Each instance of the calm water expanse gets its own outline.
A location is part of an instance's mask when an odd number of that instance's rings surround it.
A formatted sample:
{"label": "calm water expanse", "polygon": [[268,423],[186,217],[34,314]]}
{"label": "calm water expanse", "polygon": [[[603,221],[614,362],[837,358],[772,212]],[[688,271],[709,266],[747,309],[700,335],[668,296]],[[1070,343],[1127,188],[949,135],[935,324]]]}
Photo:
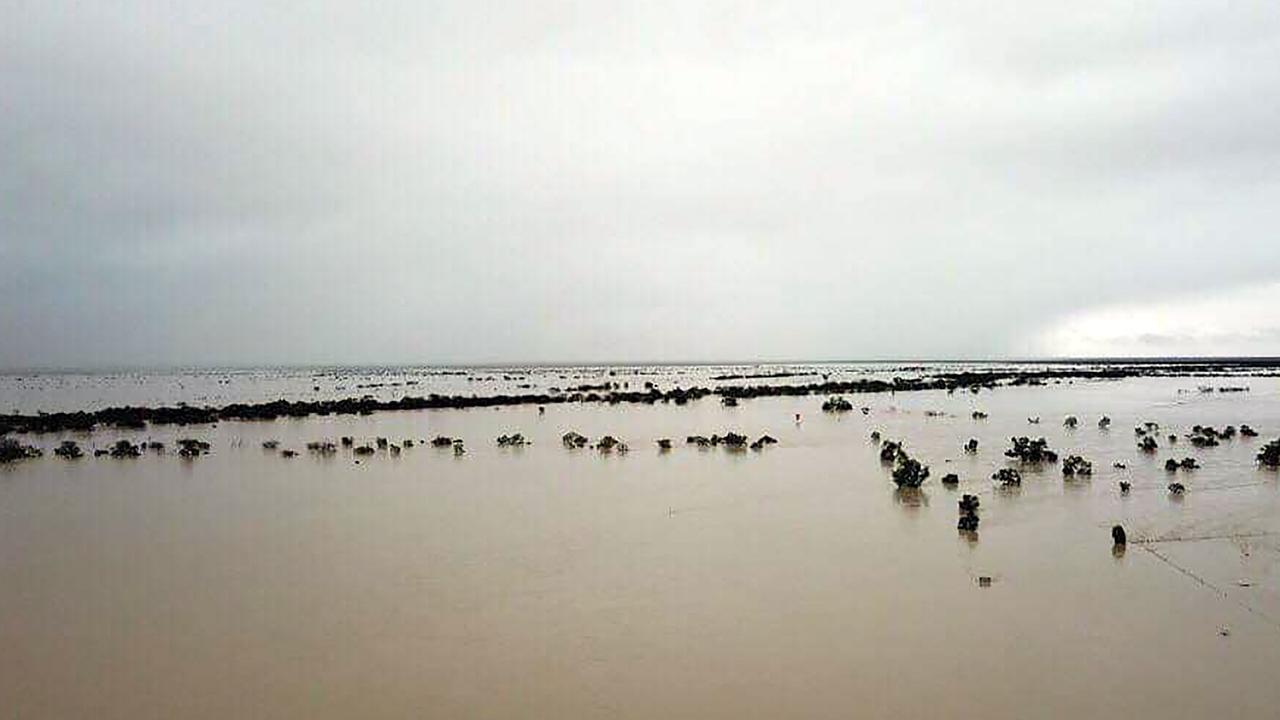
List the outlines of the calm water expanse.
{"label": "calm water expanse", "polygon": [[[726,408],[713,396],[681,406],[584,404],[428,411],[22,436],[46,455],[0,466],[0,718],[418,718],[1277,717],[1280,690],[1280,480],[1253,460],[1260,446],[1280,436],[1280,378],[1241,371],[1224,377],[1141,377],[955,392],[850,395],[854,412],[823,413],[819,396],[757,398]],[[344,397],[517,392],[604,382],[715,387],[720,375],[797,373],[771,384],[932,373],[940,366],[882,364],[691,367],[282,370],[0,375],[0,412]],[[1065,482],[1058,466],[1020,466],[1002,455],[1011,435],[1043,435],[1054,449],[1093,461],[1092,478]],[[356,459],[348,448],[323,458],[304,450],[310,440],[430,439],[438,434],[463,438],[466,454],[422,445]],[[919,492],[897,491],[869,436],[876,429],[933,468]],[[101,449],[120,439],[165,441],[169,452],[132,459],[57,459],[50,451],[64,438]],[[778,444],[757,452],[688,446],[684,438],[728,431],[776,436]],[[1164,436],[1243,422],[1262,433],[1202,450]],[[629,453],[564,449],[559,437],[568,430],[625,440]],[[956,532],[957,501],[964,492],[981,497],[981,525],[975,537]],[[1196,457],[1202,469],[1177,472],[1186,494],[1170,496],[1164,461]],[[1157,453],[1138,451],[1133,427],[1147,420],[1161,424]],[[208,441],[210,454],[186,461],[171,451],[182,436]],[[1022,467],[1021,489],[996,489],[989,476],[1001,467]],[[515,431],[532,441],[526,448],[498,448],[494,438]],[[1110,528],[1120,522],[1129,532],[1127,551],[1113,552]],[[300,454],[291,460],[261,446],[269,439]],[[950,471],[962,479],[955,490],[937,482]],[[1248,392],[1200,392],[1199,387],[1248,387]],[[971,436],[981,443],[976,455],[960,449]],[[664,454],[653,441],[676,440]]]}

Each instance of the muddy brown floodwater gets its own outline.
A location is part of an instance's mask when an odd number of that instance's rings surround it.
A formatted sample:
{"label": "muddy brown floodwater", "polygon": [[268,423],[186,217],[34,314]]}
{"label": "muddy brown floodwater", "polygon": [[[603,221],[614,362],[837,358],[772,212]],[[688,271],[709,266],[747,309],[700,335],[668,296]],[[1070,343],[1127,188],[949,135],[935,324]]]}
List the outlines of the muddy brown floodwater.
{"label": "muddy brown floodwater", "polygon": [[[927,392],[850,397],[870,413],[823,414],[819,397],[749,399],[730,409],[708,398],[685,407],[581,405],[431,411],[21,438],[46,448],[45,457],[0,467],[0,718],[647,718],[1048,717],[1275,718],[1280,702],[1280,490],[1276,474],[1256,467],[1256,450],[1280,434],[1280,379],[1236,379],[1249,393],[1197,393],[1195,379],[1135,378],[966,393]],[[1024,467],[1021,489],[996,490],[989,479],[1012,435],[1044,435],[1053,449],[1093,461],[1093,478],[1065,482],[1057,466]],[[424,446],[357,459],[346,448],[325,459],[305,452],[311,439],[431,438],[439,433],[465,439],[466,455]],[[876,429],[933,468],[920,492],[897,492],[868,435]],[[64,437],[101,448],[121,438],[164,440],[170,452],[131,460],[54,458],[50,451]],[[683,438],[728,430],[771,434],[781,442],[758,452],[693,448]],[[1165,439],[1199,425],[1245,424],[1262,433],[1202,449]],[[558,436],[569,430],[626,441],[627,454],[563,449]],[[963,492],[981,497],[978,536],[957,533],[957,501]],[[186,435],[211,442],[213,452],[190,462],[173,455],[173,441]],[[1171,498],[1164,461],[1189,456],[1203,468],[1175,474],[1187,493]],[[1161,423],[1157,453],[1139,452],[1132,427],[1145,420]],[[499,449],[496,436],[521,431],[533,445]],[[292,460],[260,447],[269,438],[300,452]],[[1127,529],[1127,551],[1112,552],[1111,526]],[[937,482],[948,471],[961,476],[955,490]],[[671,452],[658,452],[659,437],[676,439]],[[970,436],[981,442],[976,454],[961,451]],[[1061,425],[1066,414],[1081,418],[1075,431]]]}

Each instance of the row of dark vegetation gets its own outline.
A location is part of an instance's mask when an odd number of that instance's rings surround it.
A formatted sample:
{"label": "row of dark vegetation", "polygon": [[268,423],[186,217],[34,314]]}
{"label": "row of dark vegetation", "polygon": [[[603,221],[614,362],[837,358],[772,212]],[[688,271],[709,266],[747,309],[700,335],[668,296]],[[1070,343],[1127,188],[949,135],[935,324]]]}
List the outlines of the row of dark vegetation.
{"label": "row of dark vegetation", "polygon": [[[163,443],[154,441],[150,442],[135,443],[122,438],[108,448],[98,448],[93,451],[94,457],[133,458],[141,457],[146,450],[163,454],[165,447]],[[22,443],[16,439],[7,437],[0,437],[0,463],[4,463],[43,456],[43,452],[40,448]],[[193,458],[209,452],[211,446],[205,441],[185,438],[178,441],[178,455],[185,458]],[[63,440],[53,451],[54,455],[62,459],[75,460],[85,456],[85,452],[76,440]]]}
{"label": "row of dark vegetation", "polygon": [[[623,390],[610,383],[555,392],[484,396],[440,395],[383,400],[368,397],[312,401],[276,401],[260,403],[235,403],[219,407],[198,407],[186,405],[167,407],[115,407],[92,411],[0,415],[0,435],[16,433],[44,433],[93,430],[101,425],[138,430],[150,425],[193,425],[214,423],[222,420],[251,421],[335,415],[365,415],[380,411],[482,408],[529,405],[545,406],[568,403],[673,403],[680,406],[713,394],[732,401],[763,397],[849,394],[992,388],[1002,385],[1039,384],[1049,380],[1084,379],[1117,379],[1150,373],[1139,367],[1116,367],[1097,369],[1048,369],[944,373],[916,378],[864,379],[797,384],[676,388],[663,391],[648,382],[644,390]],[[853,406],[841,397],[835,404],[842,410]]]}
{"label": "row of dark vegetation", "polygon": [[[379,450],[386,451],[395,456],[417,444],[411,438],[395,444],[384,437],[377,437],[373,444],[357,444],[354,437],[344,435],[337,444],[329,440],[310,441],[305,445],[308,453],[323,457],[337,454],[340,445],[359,457],[372,455]],[[759,450],[778,443],[777,439],[765,433],[753,441],[747,435],[730,431],[722,434],[688,436],[686,442],[701,448],[722,447],[732,450]],[[588,437],[575,431],[568,431],[561,438],[563,446],[570,449],[589,447],[604,452],[629,452],[627,444],[610,435],[603,436],[593,444]],[[99,457],[107,456],[122,458],[140,457],[147,450],[163,453],[164,443],[134,443],[122,438],[108,449],[97,449],[94,454]],[[22,443],[14,438],[0,438],[0,463],[42,456],[43,452],[40,448]],[[179,457],[194,458],[211,451],[210,443],[200,440],[186,438],[177,441]],[[421,442],[436,448],[452,448],[455,454],[462,455],[466,451],[462,439],[441,435]],[[78,459],[85,454],[75,440],[65,440],[53,451],[57,456],[67,459]],[[499,448],[522,448],[530,443],[520,432],[499,435],[495,442]],[[287,458],[297,457],[298,452],[291,449],[282,449],[277,439],[262,441],[262,449],[278,453]],[[661,451],[669,451],[674,446],[670,438],[661,438],[655,442]]]}

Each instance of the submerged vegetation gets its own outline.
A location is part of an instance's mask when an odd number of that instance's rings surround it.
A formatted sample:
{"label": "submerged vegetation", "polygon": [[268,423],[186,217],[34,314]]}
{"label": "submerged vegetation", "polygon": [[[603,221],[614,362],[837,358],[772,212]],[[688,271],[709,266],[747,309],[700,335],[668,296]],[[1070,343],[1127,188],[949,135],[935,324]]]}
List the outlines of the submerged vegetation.
{"label": "submerged vegetation", "polygon": [[970,532],[977,531],[979,524],[978,509],[980,506],[980,500],[976,495],[966,494],[958,501],[959,517],[957,528],[962,531]]}
{"label": "submerged vegetation", "polygon": [[[1258,447],[1247,439],[1260,435],[1250,424],[1161,428],[1158,422],[1140,421],[1133,428],[1138,450],[1151,454],[1144,461],[1133,462],[1134,448],[1124,436],[1115,437],[1111,418],[1104,415],[1095,421],[1098,432],[1091,432],[1096,414],[1067,415],[1058,430],[1051,414],[1029,416],[1000,409],[998,405],[985,403],[996,419],[983,410],[966,409],[975,423],[969,423],[963,411],[891,405],[873,419],[871,407],[861,407],[861,415],[820,418],[829,432],[845,432],[844,438],[870,437],[883,466],[881,471],[893,481],[895,500],[927,507],[928,493],[920,491],[936,469],[948,497],[959,488],[962,473],[967,485],[989,473],[1001,500],[993,508],[998,514],[1005,500],[1016,501],[1025,473],[1031,483],[1059,468],[1063,478],[1080,480],[1066,485],[1074,492],[1090,492],[1095,463],[1078,453],[1111,451],[1118,443],[1131,457],[1103,457],[1099,472],[1106,474],[1105,493],[1113,494],[1118,484],[1122,502],[1138,503],[1140,494],[1166,489],[1173,500],[1186,493],[1193,480],[1217,481],[1217,476],[1188,474],[1205,462],[1219,468],[1238,467],[1238,456],[1226,463],[1209,463],[1210,448],[1236,444],[1235,453],[1248,452],[1262,469],[1280,469],[1280,438]],[[804,386],[696,388],[661,391],[650,381],[642,392],[633,392],[613,382],[575,388],[571,392],[520,396],[407,398],[397,401],[377,401],[367,396],[357,401],[289,402],[231,405],[220,408],[123,408],[97,412],[22,416],[0,416],[1,429],[38,434],[73,427],[78,432],[104,423],[110,427],[143,428],[150,424],[192,424],[222,420],[262,420],[320,414],[443,407],[493,407],[505,404],[523,404],[536,397],[539,417],[559,402],[673,402],[680,405],[713,394],[726,407],[735,407],[739,399],[772,395],[809,395],[823,389],[822,411],[839,416],[856,408],[842,393],[915,390],[933,387],[938,377],[915,380],[860,380],[853,383],[823,383]],[[564,449],[577,451],[588,447],[594,452],[574,455],[578,458],[594,457],[596,462],[615,464],[630,450],[626,438],[659,457],[672,470],[678,437],[686,437],[685,445],[701,450],[720,448],[735,455],[762,451],[780,441],[769,434],[751,435],[736,429],[710,434],[673,435],[647,441],[621,434],[590,437],[571,429],[558,436]],[[149,438],[139,443],[139,433],[124,433],[133,436],[102,447],[88,441],[57,438],[45,442],[45,448],[0,435],[0,463],[40,457],[46,450],[67,461],[85,457],[139,458],[145,454],[164,454],[165,444]],[[467,451],[461,438],[439,435],[429,439],[363,438],[343,436],[336,443],[328,439],[305,442],[307,453],[316,462],[339,455],[358,464],[368,459],[395,457],[420,444],[451,451],[457,463]],[[921,414],[929,419],[931,438],[946,428],[964,427],[968,432],[943,438],[938,446],[949,450],[950,458],[938,458],[933,468],[908,451],[903,440],[884,440],[881,431],[902,432],[898,422]],[[1019,426],[1024,416],[1029,424],[1050,429],[1050,436],[1066,445],[1059,467],[1059,455],[1045,437],[1013,436],[1002,457],[991,458],[1009,466],[981,469],[988,453],[979,456],[980,439],[967,434],[983,435],[982,444],[995,440],[982,429],[1009,427],[1015,420]],[[980,502],[978,494],[963,494],[958,503],[957,529],[971,542],[977,541]],[[546,426],[529,435],[498,425],[504,432],[493,441],[498,448],[525,448],[536,438],[553,446],[557,435],[548,433]],[[211,442],[188,437],[174,440],[166,436],[179,458],[193,459],[212,452]],[[297,458],[300,452],[282,448],[280,440],[268,439],[250,443],[283,458]],[[724,412],[734,423],[767,411],[766,405],[746,404],[736,412]],[[1153,456],[1162,446],[1194,452],[1200,457],[1167,457],[1162,461]],[[852,451],[871,458],[869,448],[854,440]],[[788,423],[795,407],[788,407],[778,414]],[[805,428],[800,414],[795,412],[795,433]],[[513,459],[524,453],[503,451],[503,455]],[[294,447],[302,448],[301,440],[293,438]],[[714,407],[704,407],[701,412],[720,411]],[[759,466],[773,472],[767,460]],[[1090,437],[1102,438],[1101,447]],[[241,447],[239,438],[230,447]],[[284,427],[273,432],[292,432]],[[785,451],[778,459],[791,457]],[[524,418],[534,415],[531,407]],[[1217,489],[1206,482],[1206,490]]]}
{"label": "submerged vegetation", "polygon": [[992,479],[998,484],[1005,487],[1016,486],[1020,486],[1022,482],[1022,477],[1020,472],[1013,468],[1000,468],[992,475]]}
{"label": "submerged vegetation", "polygon": [[112,458],[136,458],[142,456],[142,445],[136,445],[125,439],[121,439],[114,444],[109,452]]}
{"label": "submerged vegetation", "polygon": [[902,449],[902,444],[896,441],[886,440],[882,443],[879,454],[881,462],[895,462],[900,455],[905,455]]}
{"label": "submerged vegetation", "polygon": [[42,451],[38,448],[33,446],[24,444],[14,439],[5,437],[0,437],[0,463],[7,463],[25,459],[34,458],[42,455]]}
{"label": "submerged vegetation", "polygon": [[180,457],[187,458],[194,458],[209,452],[211,448],[210,444],[204,441],[188,438],[177,440],[179,448],[178,453]]}
{"label": "submerged vegetation", "polygon": [[1077,455],[1071,455],[1064,459],[1062,466],[1062,471],[1064,476],[1092,476],[1092,463]]}
{"label": "submerged vegetation", "polygon": [[832,396],[822,403],[821,409],[825,412],[847,412],[853,410],[853,404],[848,400],[839,396]]}
{"label": "submerged vegetation", "polygon": [[1256,457],[1257,462],[1263,466],[1272,469],[1280,468],[1280,438],[1270,442],[1259,451]]}
{"label": "submerged vegetation", "polygon": [[528,444],[522,433],[518,433],[504,434],[498,437],[496,442],[499,447],[522,447]]}
{"label": "submerged vegetation", "polygon": [[931,470],[919,461],[904,454],[900,455],[892,472],[892,479],[899,488],[919,488],[929,476]]}
{"label": "submerged vegetation", "polygon": [[574,431],[570,431],[561,436],[562,444],[567,448],[580,448],[585,447],[589,442],[589,438]]}
{"label": "submerged vegetation", "polygon": [[[1175,368],[1141,365],[944,372],[890,380],[867,378],[799,384],[771,384],[659,389],[651,381],[638,391],[612,381],[524,394],[407,396],[396,399],[378,399],[372,396],[326,400],[278,400],[254,403],[240,402],[219,406],[112,407],[91,411],[0,415],[0,433],[89,431],[101,426],[140,430],[154,424],[183,426],[230,421],[262,421],[313,416],[368,415],[372,412],[478,408],[530,405],[543,409],[565,403],[669,403],[681,406],[711,395],[736,400],[766,397],[826,396],[840,412],[853,407],[842,395],[966,389],[975,391],[1003,386],[1025,386],[1078,379],[1113,380],[1140,376],[1185,374],[1239,367],[1239,363],[1219,362],[1180,365]],[[979,411],[974,416],[980,419],[986,415]]]}
{"label": "submerged vegetation", "polygon": [[1049,448],[1047,440],[1042,437],[1034,439],[1023,436],[1011,438],[1011,447],[1003,453],[1008,457],[1015,458],[1027,463],[1056,462],[1058,458],[1058,454]]}

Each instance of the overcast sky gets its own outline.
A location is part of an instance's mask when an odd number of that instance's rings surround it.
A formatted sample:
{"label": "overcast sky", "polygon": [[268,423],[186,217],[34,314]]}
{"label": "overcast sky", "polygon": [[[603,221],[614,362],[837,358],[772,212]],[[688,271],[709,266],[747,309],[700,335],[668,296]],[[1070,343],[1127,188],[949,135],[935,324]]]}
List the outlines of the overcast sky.
{"label": "overcast sky", "polygon": [[920,358],[1050,355],[1280,354],[1280,2],[1042,2],[700,3],[266,2],[0,1],[0,367],[283,363]]}

